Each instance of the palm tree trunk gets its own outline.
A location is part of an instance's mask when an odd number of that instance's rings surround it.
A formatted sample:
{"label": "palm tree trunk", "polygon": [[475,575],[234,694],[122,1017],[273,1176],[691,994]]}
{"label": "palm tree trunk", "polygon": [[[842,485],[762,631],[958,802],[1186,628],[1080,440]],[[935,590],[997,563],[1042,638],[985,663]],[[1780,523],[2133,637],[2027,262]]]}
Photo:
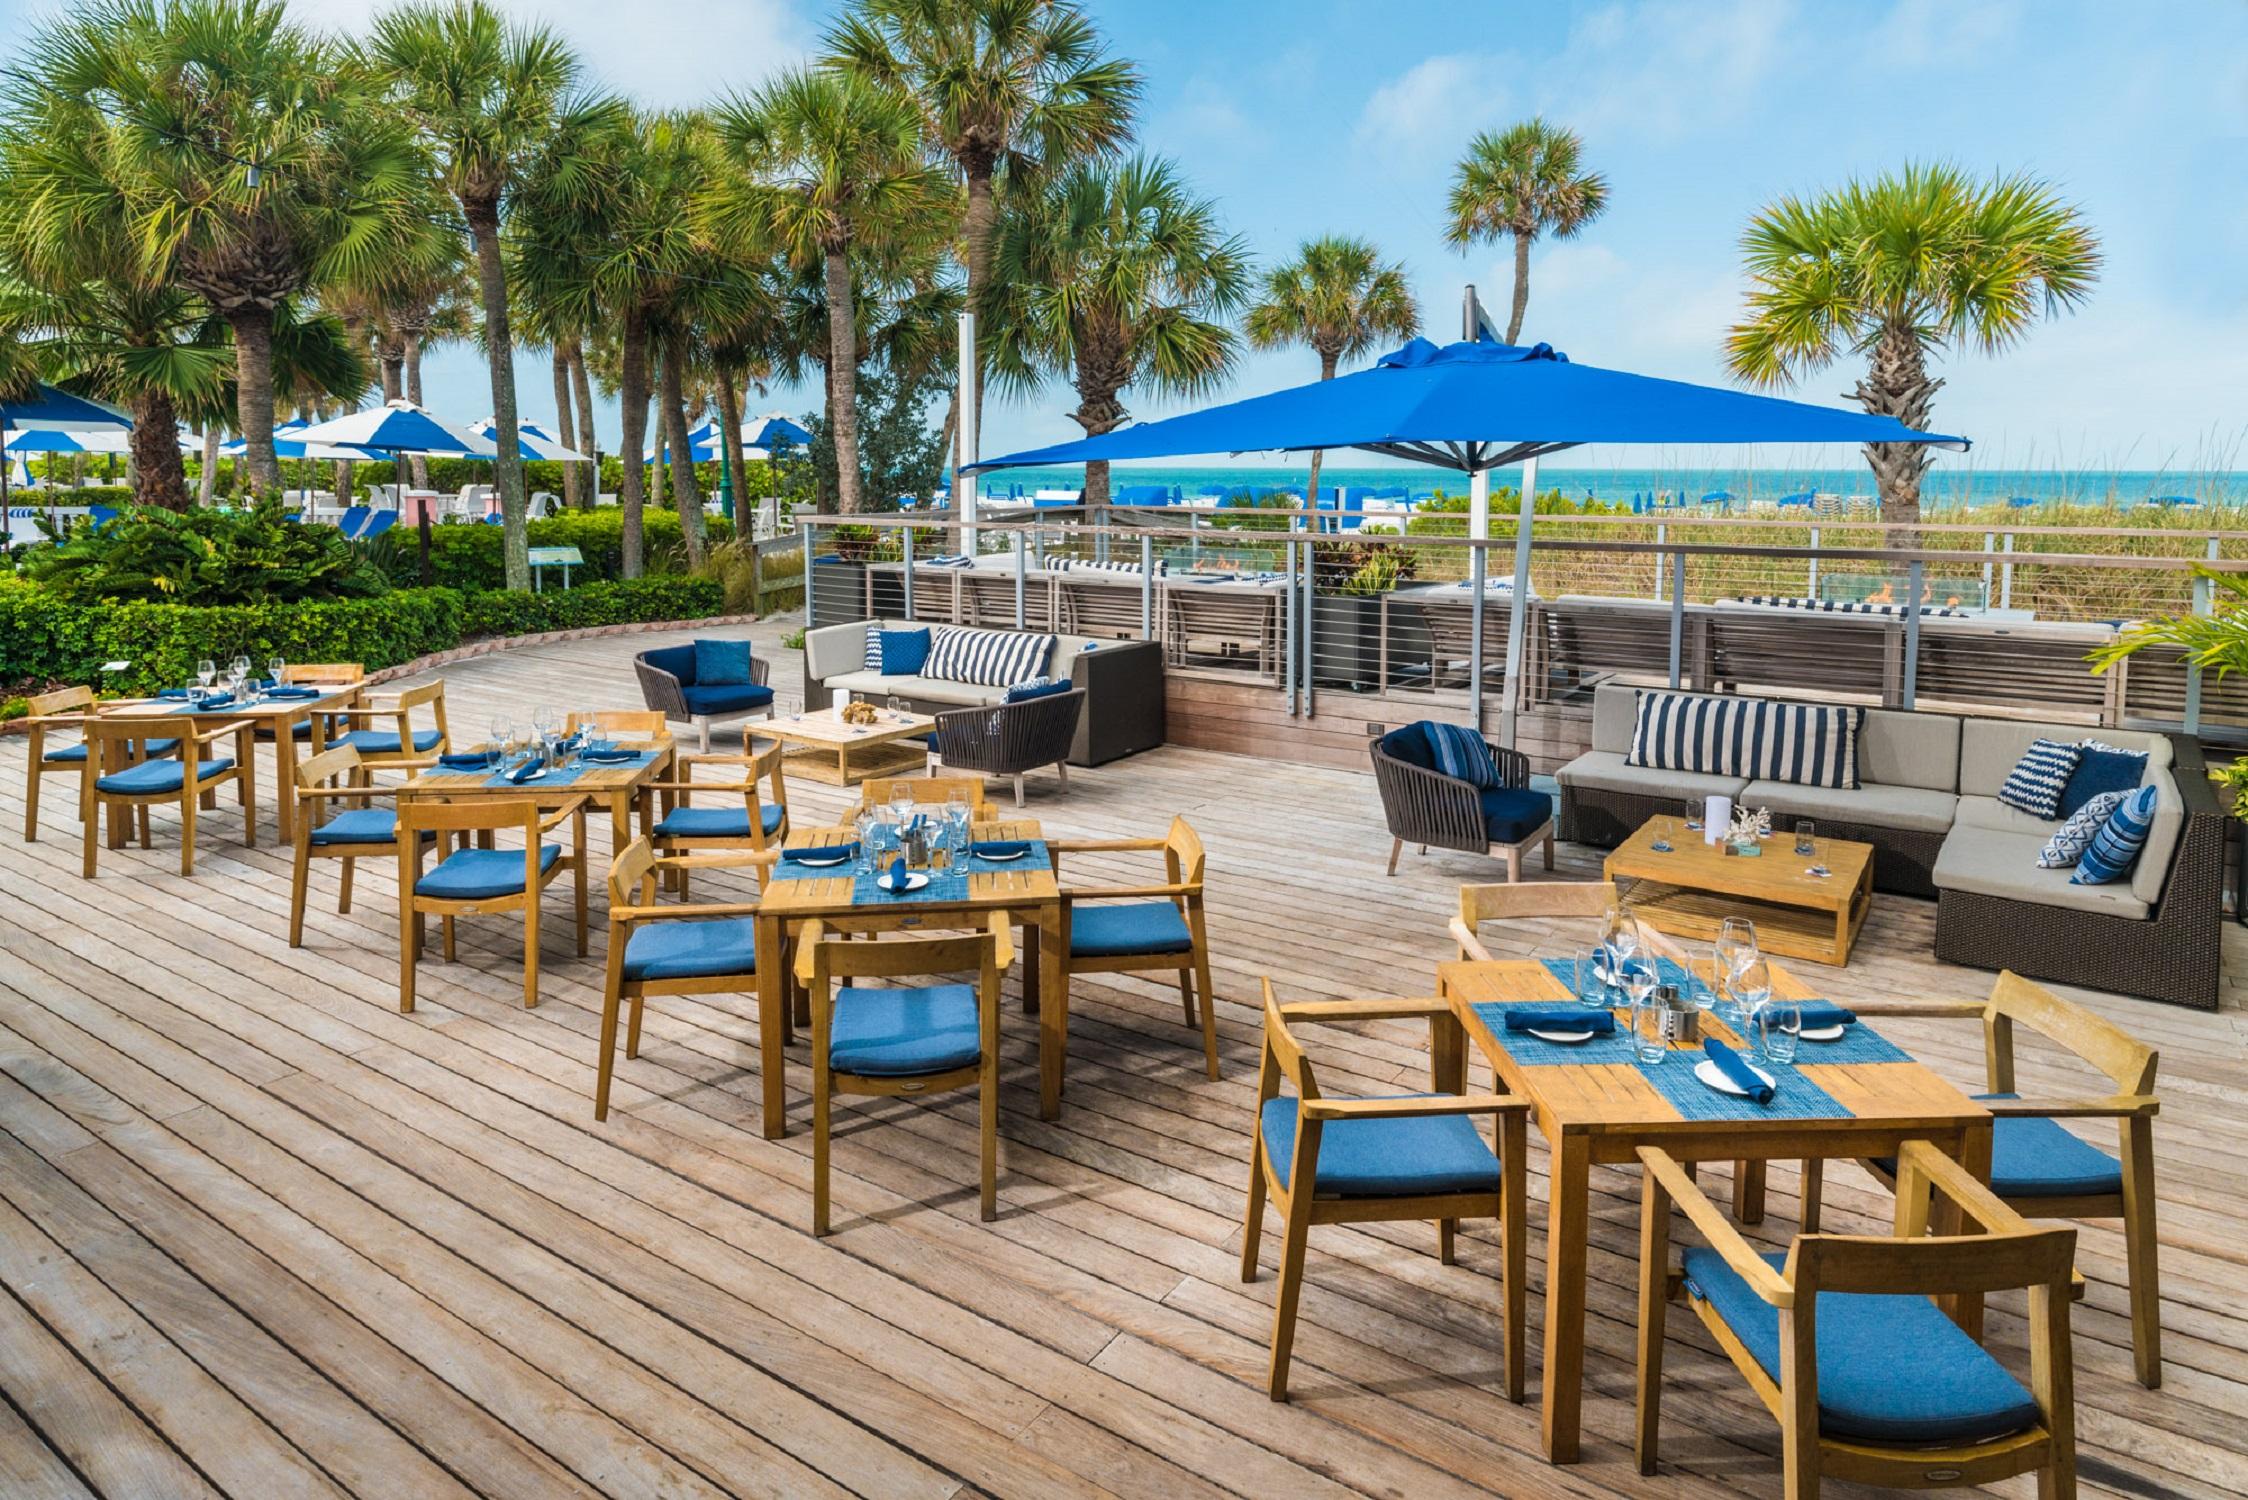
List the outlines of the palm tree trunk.
{"label": "palm tree trunk", "polygon": [[[742,419],[739,392],[731,366],[721,359],[717,365],[721,468],[734,504],[733,524],[735,537],[754,536],[754,505],[747,496],[741,438]],[[747,528],[741,524],[745,509],[753,521]]]}
{"label": "palm tree trunk", "polygon": [[865,510],[856,407],[856,350],[852,273],[844,246],[830,246],[825,257],[825,287],[829,318],[829,418],[835,446],[840,513],[857,515]]}
{"label": "palm tree trunk", "polygon": [[1510,345],[1517,344],[1525,316],[1528,296],[1530,248],[1531,240],[1529,236],[1518,233],[1514,237],[1514,273],[1511,312],[1505,342]]}
{"label": "palm tree trunk", "polygon": [[527,552],[527,504],[522,482],[518,416],[506,282],[499,241],[500,226],[497,202],[462,198],[462,208],[474,238],[494,410],[496,456],[493,461],[494,484],[502,504],[505,586],[515,590],[529,590],[530,576]]}
{"label": "palm tree trunk", "polygon": [[600,481],[599,444],[592,393],[582,345],[573,340],[571,348],[570,376],[578,412],[578,432],[583,445],[578,449],[589,456],[582,470],[582,492],[584,505],[590,509],[598,506]]}
{"label": "palm tree trunk", "polygon": [[942,423],[940,448],[952,466],[954,494],[959,492],[959,468],[968,460],[966,455],[958,450],[956,444],[959,437],[959,388],[956,380],[947,404],[945,415]]}
{"label": "palm tree trunk", "polygon": [[[566,341],[557,340],[552,350],[550,360],[556,408],[556,438],[564,447],[575,448],[574,422],[569,384],[569,349]],[[580,508],[581,473],[575,464],[565,463],[561,465],[564,503],[570,510]]]}
{"label": "palm tree trunk", "polygon": [[204,506],[210,505],[214,498],[219,460],[220,425],[216,419],[206,421],[203,436],[197,502]]}
{"label": "palm tree trunk", "polygon": [[136,483],[135,498],[139,503],[184,513],[190,506],[183,461],[176,439],[177,413],[170,396],[160,391],[148,390],[136,395],[131,404],[135,424],[130,437],[132,466]]}
{"label": "palm tree trunk", "polygon": [[276,493],[283,487],[273,444],[272,310],[253,301],[246,301],[228,311],[227,318],[236,342],[237,416],[245,444],[244,458],[248,477],[247,489],[258,496]]}
{"label": "palm tree trunk", "polygon": [[619,494],[621,513],[621,570],[626,578],[640,577],[643,566],[643,472],[640,461],[645,446],[648,403],[648,339],[644,316],[636,306],[626,308],[620,340],[621,481]]}
{"label": "palm tree trunk", "polygon": [[406,341],[403,335],[385,332],[381,337],[378,353],[379,382],[384,402],[406,399],[403,376],[406,354]]}
{"label": "palm tree trunk", "polygon": [[[1868,413],[1893,417],[1908,427],[1924,429],[1929,425],[1933,396],[1943,383],[1927,374],[1923,345],[1910,327],[1894,324],[1884,327],[1873,348],[1866,377],[1860,380],[1853,394]],[[1865,455],[1876,479],[1883,521],[1911,527],[1920,520],[1921,482],[1933,455],[1927,445],[1906,443],[1868,443]],[[1885,534],[1889,546],[1909,548],[1918,545],[1918,534],[1909,530]]]}
{"label": "palm tree trunk", "polygon": [[990,278],[998,225],[993,175],[994,162],[978,159],[964,163],[966,170],[967,201],[963,219],[967,281],[965,306],[977,316],[976,331],[975,431],[983,433],[985,387],[982,356],[985,340],[983,298]]}
{"label": "palm tree trunk", "polygon": [[683,374],[687,361],[686,336],[676,328],[666,335],[660,378],[663,417],[670,453],[673,499],[679,515],[688,565],[699,570],[704,562],[702,501],[694,470],[684,399]]}
{"label": "palm tree trunk", "polygon": [[[1306,506],[1316,512],[1319,498],[1324,455],[1324,449],[1314,449],[1311,456]],[[1320,381],[1326,381],[1334,379],[1339,362],[1339,355],[1322,349],[1320,355],[1321,368]]]}

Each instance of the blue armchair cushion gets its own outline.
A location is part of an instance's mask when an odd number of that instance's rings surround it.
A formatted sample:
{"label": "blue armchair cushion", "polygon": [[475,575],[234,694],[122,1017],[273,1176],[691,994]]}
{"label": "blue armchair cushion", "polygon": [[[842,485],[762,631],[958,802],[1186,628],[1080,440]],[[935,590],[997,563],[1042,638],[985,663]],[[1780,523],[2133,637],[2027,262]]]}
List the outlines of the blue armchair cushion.
{"label": "blue armchair cushion", "polygon": [[[710,838],[747,838],[752,836],[747,807],[735,802],[726,806],[677,808],[662,818],[653,829],[655,837]],[[775,804],[760,804],[760,816],[764,834],[769,837],[777,833],[785,820],[785,809]]]}
{"label": "blue armchair cushion", "polygon": [[842,987],[837,993],[830,1027],[829,1066],[837,1071],[866,1076],[907,1076],[942,1072],[972,1064],[981,1058],[976,990],[965,983],[919,987],[883,988]]}
{"label": "blue armchair cushion", "polygon": [[696,647],[691,645],[656,648],[642,654],[649,665],[672,676],[684,687],[692,687],[696,682]]}
{"label": "blue armchair cushion", "polygon": [[1551,797],[1545,792],[1524,788],[1493,787],[1480,790],[1478,797],[1488,836],[1493,843],[1511,844],[1519,842],[1551,820],[1553,809]]}
{"label": "blue armchair cushion", "polygon": [[2059,803],[2059,816],[2064,819],[2071,817],[2088,802],[2103,794],[2137,790],[2143,778],[2147,762],[2146,754],[2118,749],[2094,740],[2080,741],[2081,756],[2063,788]]}
{"label": "blue armchair cushion", "polygon": [[752,681],[751,644],[748,640],[698,639],[693,642],[695,683],[704,686],[742,686]]}
{"label": "blue armchair cushion", "polygon": [[1384,736],[1380,743],[1384,752],[1394,759],[1421,770],[1435,770],[1435,762],[1422,724],[1415,722],[1391,731]]}
{"label": "blue armchair cushion", "polygon": [[1489,747],[1477,731],[1467,726],[1424,720],[1422,724],[1436,771],[1480,788],[1500,786],[1500,778]]}
{"label": "blue armchair cushion", "polygon": [[628,982],[693,978],[755,973],[754,917],[662,921],[636,924],[627,941],[621,976]]}
{"label": "blue armchair cushion", "polygon": [[[1926,1296],[1820,1292],[1816,1310],[1820,1432],[1825,1436],[1896,1446],[1970,1443],[2022,1431],[2042,1420],[2036,1404],[2018,1380],[1954,1324]],[[1713,1249],[1696,1246],[1682,1252],[1687,1288],[1719,1316],[1773,1380],[1780,1379],[1779,1317]],[[1784,1252],[1764,1257],[1777,1269],[1785,1264]]]}
{"label": "blue armchair cushion", "polygon": [[[88,749],[83,742],[43,751],[41,764],[84,764],[88,758]],[[143,741],[145,754],[149,756],[169,755],[177,751],[181,742],[175,736]]]}
{"label": "blue armchair cushion", "polygon": [[[458,901],[484,900],[523,893],[525,862],[520,850],[492,849],[470,849],[453,852],[416,882],[415,894],[438,899]],[[561,853],[559,845],[541,844],[538,866],[542,874],[553,868]]]}
{"label": "blue armchair cushion", "polygon": [[[2034,1116],[2004,1116],[1994,1119],[1990,1187],[2003,1199],[2108,1195],[2122,1192],[2121,1167],[2115,1158],[2077,1137],[2054,1119]],[[1883,1171],[1895,1175],[1895,1158],[1876,1158]],[[1986,1101],[2019,1099],[2018,1093],[1975,1096]]]}
{"label": "blue armchair cushion", "polygon": [[[363,754],[395,754],[401,752],[401,739],[395,730],[351,730],[331,743],[330,748],[345,745],[355,746]],[[443,738],[438,730],[432,728],[411,731],[413,753],[420,754],[435,749]]]}
{"label": "blue armchair cushion", "polygon": [[751,711],[768,705],[773,701],[774,693],[770,687],[753,684],[719,686],[686,686],[681,693],[691,715],[719,715]]}
{"label": "blue armchair cushion", "polygon": [[1075,685],[1070,679],[1039,678],[1007,688],[1003,702],[1017,703],[1069,692]]}
{"label": "blue armchair cushion", "polygon": [[1070,924],[1070,954],[1075,957],[1139,956],[1191,952],[1193,936],[1183,915],[1169,900],[1074,907]]}
{"label": "blue armchair cushion", "polygon": [[[1468,1192],[1496,1192],[1500,1185],[1500,1164],[1467,1114],[1327,1121],[1322,1127],[1315,1176],[1315,1193],[1322,1197],[1391,1197]],[[1260,1114],[1267,1158],[1283,1188],[1287,1187],[1292,1168],[1297,1125],[1298,1100],[1280,1096],[1265,1103]]]}
{"label": "blue armchair cushion", "polygon": [[[344,810],[316,828],[309,834],[309,842],[314,845],[392,843],[397,837],[397,821],[395,809],[386,806]],[[423,838],[434,837],[434,830],[424,830]]]}
{"label": "blue armchair cushion", "polygon": [[[97,779],[95,784],[98,791],[123,795],[148,795],[179,791],[183,788],[184,762],[175,758],[144,761]],[[196,775],[198,784],[230,770],[235,764],[232,758],[222,758],[197,762]]]}

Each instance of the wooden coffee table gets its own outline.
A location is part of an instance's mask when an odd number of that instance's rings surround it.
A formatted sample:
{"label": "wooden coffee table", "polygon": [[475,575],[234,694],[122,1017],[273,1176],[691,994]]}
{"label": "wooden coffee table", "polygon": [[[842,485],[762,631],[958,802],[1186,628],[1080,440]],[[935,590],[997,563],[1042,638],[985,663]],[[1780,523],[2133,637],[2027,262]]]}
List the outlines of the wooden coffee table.
{"label": "wooden coffee table", "polygon": [[785,755],[788,774],[805,776],[830,785],[849,786],[869,778],[891,776],[927,765],[925,746],[902,742],[934,731],[934,719],[927,715],[877,708],[875,722],[867,725],[848,724],[839,718],[837,707],[775,718],[755,727],[754,733],[768,734],[793,747]]}
{"label": "wooden coffee table", "polygon": [[[1658,931],[1678,937],[1711,939],[1727,916],[1744,916],[1755,922],[1762,951],[1842,966],[1871,905],[1872,845],[1820,836],[1815,857],[1795,855],[1793,833],[1776,833],[1764,841],[1762,855],[1747,857],[1727,853],[1672,819],[1671,852],[1655,852],[1652,823],[1644,825],[1605,859],[1606,878],[1638,881],[1629,898],[1634,912]],[[1832,874],[1820,879],[1806,873],[1813,864],[1823,864]]]}

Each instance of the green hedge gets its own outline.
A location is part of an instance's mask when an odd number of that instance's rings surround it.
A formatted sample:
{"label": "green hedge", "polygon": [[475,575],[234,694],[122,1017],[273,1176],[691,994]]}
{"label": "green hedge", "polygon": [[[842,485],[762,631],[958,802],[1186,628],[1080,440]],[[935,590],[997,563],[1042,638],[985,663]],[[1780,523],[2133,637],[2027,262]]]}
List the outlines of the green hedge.
{"label": "green hedge", "polygon": [[[145,693],[191,680],[196,660],[247,655],[259,662],[276,653],[295,661],[355,661],[374,671],[456,646],[468,639],[610,624],[702,618],[721,612],[724,595],[715,580],[660,576],[539,594],[404,588],[375,598],[314,603],[208,607],[156,603],[84,604],[63,601],[27,582],[0,579],[0,682],[12,687],[82,682],[120,693]],[[105,677],[100,667],[113,659],[131,663],[126,670]]]}
{"label": "green hedge", "polygon": [[[454,524],[431,528],[431,584],[466,590],[499,588],[504,585],[503,531],[497,526]],[[577,546],[585,560],[585,567],[573,570],[574,581],[614,580],[622,576],[622,519],[620,510],[610,508],[589,512],[573,512],[530,522],[527,531],[529,546]],[[676,511],[650,509],[643,517],[644,566],[647,573],[671,573],[685,570],[684,541]],[[398,525],[367,546],[369,554],[396,586],[411,586],[420,582],[418,532]],[[731,538],[731,527],[721,518],[706,518],[706,541],[712,546]]]}
{"label": "green hedge", "polygon": [[82,507],[98,505],[121,508],[134,503],[134,490],[128,485],[99,485],[73,489],[43,489],[25,490],[11,481],[8,492],[8,505],[17,506],[51,504],[61,508]]}

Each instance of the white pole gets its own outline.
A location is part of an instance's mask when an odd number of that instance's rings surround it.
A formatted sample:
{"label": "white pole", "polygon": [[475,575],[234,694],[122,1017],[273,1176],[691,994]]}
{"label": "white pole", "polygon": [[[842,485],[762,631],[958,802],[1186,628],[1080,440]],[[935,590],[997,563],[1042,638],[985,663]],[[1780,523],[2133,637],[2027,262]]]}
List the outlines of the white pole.
{"label": "white pole", "polygon": [[1525,641],[1525,623],[1531,547],[1531,536],[1537,477],[1537,459],[1531,456],[1523,464],[1506,653],[1501,727],[1503,745],[1510,750],[1516,747],[1516,705],[1519,699]]}
{"label": "white pole", "polygon": [[953,507],[959,526],[961,552],[973,558],[977,550],[976,512],[977,502],[977,477],[962,471],[979,456],[977,425],[977,377],[975,315],[966,310],[959,315],[958,452],[953,485]]}

